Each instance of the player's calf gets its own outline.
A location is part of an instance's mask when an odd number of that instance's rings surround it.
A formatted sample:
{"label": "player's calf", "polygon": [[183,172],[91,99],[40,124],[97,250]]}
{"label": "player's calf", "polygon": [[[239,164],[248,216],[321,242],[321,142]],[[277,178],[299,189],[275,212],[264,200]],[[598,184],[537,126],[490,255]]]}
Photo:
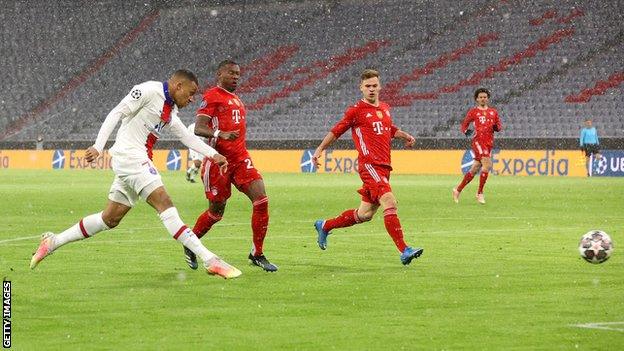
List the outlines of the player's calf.
{"label": "player's calf", "polygon": [[196,182],[194,178],[196,174],[193,169],[189,168],[186,172],[186,180],[192,183],[194,183]]}

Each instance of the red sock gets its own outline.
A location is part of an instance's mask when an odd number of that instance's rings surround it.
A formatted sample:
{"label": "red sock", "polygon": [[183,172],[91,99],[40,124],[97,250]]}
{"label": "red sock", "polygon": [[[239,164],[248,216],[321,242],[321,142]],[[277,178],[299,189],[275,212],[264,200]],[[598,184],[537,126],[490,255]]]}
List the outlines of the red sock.
{"label": "red sock", "polygon": [[403,252],[407,245],[404,240],[401,226],[400,221],[397,215],[397,208],[391,207],[384,210],[384,223],[387,231],[391,237],[399,251]]}
{"label": "red sock", "polygon": [[482,194],[483,193],[483,189],[488,177],[489,173],[490,172],[482,172],[480,176],[480,181],[478,190],[478,194]]}
{"label": "red sock", "polygon": [[457,189],[458,192],[461,192],[466,185],[474,178],[474,176],[471,172],[467,172],[464,176],[463,179],[456,189]]}
{"label": "red sock", "polygon": [[222,219],[222,217],[207,210],[201,214],[197,219],[195,224],[193,228],[193,231],[196,235],[199,238],[203,237],[210,229],[214,224]]}
{"label": "red sock", "polygon": [[264,239],[266,235],[269,220],[268,205],[268,198],[266,196],[262,198],[253,202],[253,208],[251,222],[253,237],[254,252],[253,253],[254,256],[258,256],[263,254],[263,245]]}
{"label": "red sock", "polygon": [[357,209],[350,209],[345,211],[340,215],[334,218],[326,220],[323,229],[328,232],[335,228],[339,228],[348,227],[361,222],[357,214]]}

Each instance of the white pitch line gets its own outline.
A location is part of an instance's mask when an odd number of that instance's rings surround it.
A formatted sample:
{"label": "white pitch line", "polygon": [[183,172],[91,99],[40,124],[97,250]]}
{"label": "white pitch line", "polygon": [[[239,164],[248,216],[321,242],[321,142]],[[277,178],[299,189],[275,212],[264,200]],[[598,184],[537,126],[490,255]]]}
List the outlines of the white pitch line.
{"label": "white pitch line", "polygon": [[[124,239],[124,236],[116,239],[97,240],[91,241],[94,243],[104,244],[117,243],[136,243],[162,241],[171,241],[172,237],[163,237],[152,239]],[[502,233],[518,232],[524,230],[521,228],[515,229],[483,229],[461,230],[460,233],[477,233],[482,234],[491,233],[495,234]],[[271,237],[279,240],[283,239],[290,240],[310,238],[316,238],[316,234],[312,228],[311,230],[302,235],[290,236],[276,235]],[[377,231],[379,232],[361,233],[343,233],[339,235],[346,238],[353,237],[373,237],[386,234],[385,232]],[[249,237],[240,235],[232,236],[225,234],[220,234],[216,237],[211,235],[210,240],[249,240]],[[158,227],[137,228],[120,230],[114,230],[115,234],[123,232],[137,232],[156,229],[157,230],[163,229],[162,233],[164,236],[164,228]],[[35,238],[39,238],[39,236],[31,237],[17,238],[0,241],[0,245],[9,242],[13,242],[29,240]],[[458,230],[446,230],[442,231],[430,231],[426,232],[427,235],[436,234],[455,234],[459,232]],[[566,228],[562,227],[560,228],[543,228],[552,232],[561,231],[567,231],[579,229],[575,227],[570,227]],[[6,246],[18,246],[28,244],[27,242],[22,244],[10,244]],[[413,235],[417,236],[421,234],[417,232]],[[305,223],[310,222],[305,220]]]}
{"label": "white pitch line", "polygon": [[[581,328],[593,329],[610,330],[622,332],[624,332],[624,322],[599,322],[601,323],[597,323],[575,324],[570,326]],[[617,326],[621,325],[622,327],[623,328],[619,328],[609,327],[612,325],[617,325]]]}
{"label": "white pitch line", "polygon": [[35,235],[37,236],[21,237],[15,238],[3,240],[0,240],[0,244],[2,244],[10,242],[20,241],[33,239],[42,237],[40,236],[42,235]]}
{"label": "white pitch line", "polygon": [[[407,217],[405,218],[401,218],[401,222],[416,222],[431,221],[446,220],[469,221],[474,220],[474,217]],[[550,217],[538,216],[528,216],[524,217],[516,216],[495,216],[493,217],[488,217],[488,220],[515,220],[538,219],[550,219]],[[148,230],[158,230],[162,229],[162,226],[155,226],[153,227],[141,227],[118,229],[113,229],[118,233]],[[29,240],[39,238],[41,235],[34,236],[20,237],[0,240],[0,245],[11,242]],[[250,226],[250,222],[226,222],[215,224],[215,227],[244,226]],[[293,221],[272,221],[269,223],[273,225],[280,224],[313,223],[313,220],[295,220]],[[619,220],[623,220],[624,218],[620,217],[608,217],[602,216],[601,219]],[[441,232],[428,232],[431,233],[447,233],[447,231],[443,231]],[[574,230],[579,228],[573,227],[575,228],[562,228],[565,229],[570,229]],[[546,229],[554,229],[552,228],[543,228]]]}
{"label": "white pitch line", "polygon": [[[474,220],[474,217],[409,217],[401,219],[401,222],[416,222],[429,221],[448,220],[469,221]],[[493,217],[488,217],[488,220],[514,220],[537,219],[547,219],[550,217],[536,216],[528,216],[524,217],[516,216],[495,216]],[[139,227],[119,229],[114,229],[115,233],[129,233],[137,231],[158,230],[162,229],[162,226],[155,226],[151,227]],[[21,237],[0,240],[0,245],[11,242],[24,241],[39,238],[40,235],[33,236]],[[247,226],[250,226],[250,222],[229,222],[225,222],[215,224],[215,227]],[[462,230],[462,232],[470,233],[475,231],[482,232],[501,232],[518,231],[523,229],[519,228],[518,229],[506,230],[501,229],[487,230]],[[314,223],[310,220],[295,220],[293,221],[289,221],[269,222],[273,225],[280,224]],[[457,233],[456,229],[455,231],[433,231],[427,233],[429,234],[436,234]],[[573,227],[567,228],[545,228],[543,229],[556,230],[569,229],[574,230],[579,228]],[[623,219],[619,217],[600,217],[604,219]],[[292,237],[284,237],[280,236],[280,238],[294,238]]]}

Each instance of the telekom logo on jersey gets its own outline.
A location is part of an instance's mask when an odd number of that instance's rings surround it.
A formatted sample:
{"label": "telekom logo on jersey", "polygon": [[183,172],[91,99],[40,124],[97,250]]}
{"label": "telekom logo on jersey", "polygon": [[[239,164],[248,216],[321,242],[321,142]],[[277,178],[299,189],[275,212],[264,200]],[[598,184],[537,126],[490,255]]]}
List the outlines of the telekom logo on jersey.
{"label": "telekom logo on jersey", "polygon": [[242,117],[240,113],[240,110],[236,109],[232,110],[232,119],[233,119],[235,124],[239,124]]}
{"label": "telekom logo on jersey", "polygon": [[372,122],[373,126],[373,130],[375,131],[377,135],[381,135],[383,130],[383,125],[381,121],[374,121],[376,122]]}

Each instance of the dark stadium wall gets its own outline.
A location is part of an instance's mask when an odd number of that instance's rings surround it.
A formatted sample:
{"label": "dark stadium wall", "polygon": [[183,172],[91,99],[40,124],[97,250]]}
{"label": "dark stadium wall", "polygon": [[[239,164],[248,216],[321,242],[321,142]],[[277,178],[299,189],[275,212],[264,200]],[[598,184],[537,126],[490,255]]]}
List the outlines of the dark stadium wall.
{"label": "dark stadium wall", "polygon": [[[496,139],[495,147],[499,149],[512,149],[516,150],[541,149],[568,150],[579,149],[578,138],[533,138],[529,139],[507,138]],[[274,140],[254,141],[247,141],[248,148],[262,150],[315,149],[318,145],[320,140]],[[413,149],[426,150],[439,150],[448,149],[453,150],[468,149],[470,144],[468,139],[449,138],[445,139],[435,138],[418,138]],[[94,143],[90,141],[48,141],[43,143],[43,149],[85,149]],[[0,150],[36,149],[36,141],[0,141]],[[601,138],[601,148],[624,150],[624,138]],[[176,141],[165,140],[157,142],[156,149],[187,149],[184,145]],[[341,138],[332,145],[332,149],[354,149],[353,141]],[[394,149],[403,149],[402,143],[396,141],[392,144]],[[111,146],[113,142],[108,142],[107,148]]]}

